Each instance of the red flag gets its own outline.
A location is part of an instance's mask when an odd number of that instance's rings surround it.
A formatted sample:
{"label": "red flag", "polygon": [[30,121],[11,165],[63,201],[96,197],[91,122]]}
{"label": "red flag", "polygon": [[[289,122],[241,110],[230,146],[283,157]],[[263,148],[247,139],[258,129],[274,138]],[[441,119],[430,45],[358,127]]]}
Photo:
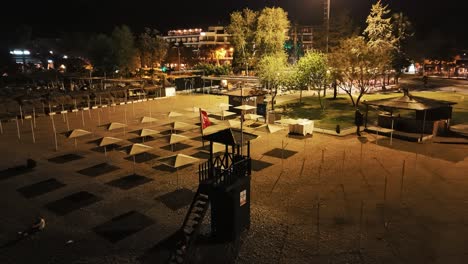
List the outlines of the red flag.
{"label": "red flag", "polygon": [[208,114],[207,115],[206,111],[204,111],[200,109],[200,118],[202,130],[206,128],[211,125],[213,124],[209,121]]}

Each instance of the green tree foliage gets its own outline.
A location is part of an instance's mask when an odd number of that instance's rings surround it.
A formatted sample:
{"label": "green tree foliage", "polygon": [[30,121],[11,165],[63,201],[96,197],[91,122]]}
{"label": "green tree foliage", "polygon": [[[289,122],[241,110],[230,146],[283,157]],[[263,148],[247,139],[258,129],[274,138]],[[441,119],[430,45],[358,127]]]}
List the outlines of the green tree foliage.
{"label": "green tree foliage", "polygon": [[368,43],[372,48],[377,60],[375,62],[377,67],[382,71],[381,74],[383,78],[383,88],[385,88],[385,74],[387,74],[392,67],[392,55],[396,41],[396,39],[393,33],[393,28],[391,18],[388,14],[391,12],[387,5],[382,5],[381,1],[379,0],[376,4],[372,5],[370,13],[366,19],[367,26],[363,33],[367,37]]}
{"label": "green tree foliage", "polygon": [[235,64],[242,65],[245,70],[247,75],[250,66],[254,65],[255,49],[255,40],[257,24],[258,12],[246,8],[241,12],[237,11],[232,13],[230,17],[230,23],[226,30],[232,35],[231,43],[234,47],[234,52]]}
{"label": "green tree foliage", "polygon": [[133,70],[136,66],[136,51],[134,37],[129,27],[125,25],[119,27],[115,27],[112,33],[111,40],[112,38],[112,49],[115,62],[120,71],[126,74]]}
{"label": "green tree foliage", "polygon": [[256,44],[261,54],[267,54],[265,55],[274,54],[283,51],[286,38],[285,32],[286,33],[290,25],[288,18],[288,14],[282,8],[276,7],[265,7],[260,13],[258,17],[257,28],[255,39]]}
{"label": "green tree foliage", "polygon": [[398,81],[402,68],[410,66],[410,61],[406,52],[407,44],[407,40],[414,35],[412,30],[412,26],[407,16],[402,13],[395,13],[392,17],[393,34],[395,38],[394,47],[392,54],[392,68],[394,69],[396,76],[396,80]]}
{"label": "green tree foliage", "polygon": [[[328,43],[329,51],[338,46],[340,41],[349,37],[359,34],[359,28],[355,24],[348,10],[337,10],[336,12],[332,12],[331,14],[329,32],[329,38]],[[326,28],[321,26],[318,30],[314,31],[314,48],[326,52]]]}
{"label": "green tree foliage", "polygon": [[197,70],[202,70],[204,73],[204,75],[213,75],[217,76],[224,75],[228,75],[231,71],[231,67],[228,65],[215,65],[208,63],[199,63],[193,68]]}
{"label": "green tree foliage", "polygon": [[139,35],[138,42],[137,41],[141,65],[141,67],[156,67],[161,64],[161,63],[167,55],[169,46],[167,42],[161,37],[159,31],[155,29],[145,28],[145,31]]}
{"label": "green tree foliage", "polygon": [[321,96],[321,91],[325,86],[327,82],[328,78],[327,70],[328,68],[327,58],[325,54],[317,51],[308,52],[307,54],[298,61],[296,70],[297,72],[297,80],[300,86],[306,86],[311,88],[317,91],[320,105],[323,111],[324,107]]}
{"label": "green tree foliage", "polygon": [[[330,64],[337,80],[337,86],[342,90],[347,93],[350,98],[353,105],[357,107],[363,95],[368,92],[372,83],[381,73],[386,66],[381,63],[380,52],[379,48],[369,44],[363,37],[351,37],[340,42],[340,44],[330,56]],[[357,98],[352,97],[357,93]]]}
{"label": "green tree foliage", "polygon": [[98,34],[90,39],[88,47],[88,55],[91,62],[94,68],[98,70],[106,72],[113,71],[115,66],[115,63],[112,51],[112,39],[104,34]]}
{"label": "green tree foliage", "polygon": [[390,11],[387,5],[383,6],[380,0],[376,4],[372,5],[370,13],[366,20],[367,26],[364,31],[364,34],[367,38],[370,44],[375,46],[386,43],[393,44],[395,40],[393,33],[391,19],[389,15]]}
{"label": "green tree foliage", "polygon": [[258,64],[258,75],[262,82],[266,84],[267,88],[271,90],[272,100],[272,110],[274,110],[275,100],[276,96],[278,92],[278,88],[285,85],[288,80],[288,76],[287,55],[282,51],[277,53],[273,54],[266,55],[261,58]]}

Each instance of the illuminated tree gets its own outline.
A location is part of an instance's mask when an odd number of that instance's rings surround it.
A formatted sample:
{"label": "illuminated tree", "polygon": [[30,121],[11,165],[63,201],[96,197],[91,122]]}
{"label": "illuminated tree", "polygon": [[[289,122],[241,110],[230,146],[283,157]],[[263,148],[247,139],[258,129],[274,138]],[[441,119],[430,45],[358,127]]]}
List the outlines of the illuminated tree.
{"label": "illuminated tree", "polygon": [[257,27],[255,39],[256,44],[261,54],[275,54],[283,51],[286,38],[286,33],[289,28],[290,24],[288,18],[288,14],[282,8],[272,7],[274,8],[265,7],[260,13],[258,17]]}
{"label": "illuminated tree", "polygon": [[305,56],[298,61],[296,69],[297,73],[297,78],[298,82],[302,87],[306,86],[311,88],[317,91],[318,95],[319,102],[322,110],[324,109],[324,105],[322,101],[321,91],[325,86],[327,82],[328,78],[327,70],[328,68],[326,55],[320,52],[316,51],[307,52]]}
{"label": "illuminated tree", "polygon": [[247,8],[241,12],[237,11],[231,14],[231,20],[230,24],[227,29],[229,33],[232,36],[231,41],[232,46],[233,44],[235,55],[235,61],[245,67],[246,74],[248,75],[249,67],[253,66],[254,62],[255,52],[255,41],[257,22],[258,12],[253,11]]}
{"label": "illuminated tree", "polygon": [[287,61],[287,55],[283,52],[279,52],[277,53],[263,56],[260,60],[258,64],[258,74],[262,82],[266,84],[267,88],[271,90],[272,100],[272,110],[274,110],[275,103],[275,99],[278,92],[278,88],[283,85],[287,83],[287,76],[288,72]]}

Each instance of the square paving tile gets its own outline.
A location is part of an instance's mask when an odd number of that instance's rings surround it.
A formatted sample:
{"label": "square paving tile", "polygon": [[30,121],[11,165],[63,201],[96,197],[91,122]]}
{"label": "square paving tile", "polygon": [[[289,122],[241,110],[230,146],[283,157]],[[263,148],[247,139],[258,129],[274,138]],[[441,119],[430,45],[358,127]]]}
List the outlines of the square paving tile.
{"label": "square paving tile", "polygon": [[191,204],[194,194],[191,190],[183,188],[184,189],[179,189],[169,193],[163,195],[156,198],[156,200],[160,201],[173,211],[175,211],[184,207]]}
{"label": "square paving tile", "polygon": [[83,158],[84,157],[76,154],[66,154],[64,155],[63,155],[52,158],[49,159],[50,162],[61,164],[73,161],[78,160]]}
{"label": "square paving tile", "polygon": [[263,154],[264,155],[279,158],[287,159],[294,155],[298,153],[299,152],[285,149],[283,150],[279,148],[275,148]]}
{"label": "square paving tile", "polygon": [[3,180],[5,180],[19,175],[27,173],[33,170],[32,168],[29,168],[25,166],[18,166],[10,168],[0,171],[0,181]]}
{"label": "square paving tile", "polygon": [[125,238],[142,230],[155,223],[155,221],[147,216],[136,211],[131,211],[114,218],[109,221],[102,224],[92,229],[94,232],[112,243],[115,243]]}
{"label": "square paving tile", "polygon": [[67,185],[53,178],[52,178],[34,184],[22,187],[16,190],[20,193],[26,198],[32,198],[53,191],[62,187],[66,186]]}
{"label": "square paving tile", "polygon": [[272,163],[267,162],[259,160],[256,160],[252,159],[251,162],[252,170],[255,171],[260,171],[264,169],[273,165]]}
{"label": "square paving tile", "polygon": [[54,201],[46,204],[46,208],[59,215],[65,215],[70,213],[81,208],[88,206],[102,200],[101,198],[93,194],[89,193],[85,191],[81,191],[65,197],[59,200]]}
{"label": "square paving tile", "polygon": [[149,178],[134,174],[132,175],[126,176],[112,181],[107,183],[108,185],[119,188],[124,190],[128,190],[147,183],[152,181],[154,180]]}
{"label": "square paving tile", "polygon": [[111,165],[107,163],[102,163],[91,167],[83,169],[78,171],[80,174],[92,177],[97,177],[107,173],[109,173],[117,170],[120,169],[119,167]]}
{"label": "square paving tile", "polygon": [[[147,162],[160,157],[160,156],[150,153],[140,153],[142,154],[135,155],[135,162],[138,163],[142,163]],[[133,162],[133,157],[126,157],[125,159],[129,161]]]}

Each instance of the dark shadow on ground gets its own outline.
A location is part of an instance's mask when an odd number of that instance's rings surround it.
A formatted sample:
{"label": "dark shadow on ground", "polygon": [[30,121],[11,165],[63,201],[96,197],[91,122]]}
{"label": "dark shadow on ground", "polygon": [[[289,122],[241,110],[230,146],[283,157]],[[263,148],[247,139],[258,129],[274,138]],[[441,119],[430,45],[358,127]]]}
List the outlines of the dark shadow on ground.
{"label": "dark shadow on ground", "polygon": [[260,171],[264,169],[273,165],[272,163],[265,162],[260,160],[256,160],[252,159],[251,162],[252,170],[255,171]]}
{"label": "dark shadow on ground", "polygon": [[52,178],[37,183],[19,188],[16,190],[20,193],[26,198],[31,198],[42,195],[46,193],[51,192],[62,187],[66,186],[67,185],[53,178]]}
{"label": "dark shadow on ground", "polygon": [[19,165],[21,166],[17,166],[13,167],[0,171],[0,181],[3,180],[4,180],[20,175],[27,173],[32,171],[33,169],[23,165]]}
{"label": "dark shadow on ground", "polygon": [[191,155],[191,156],[201,159],[209,159],[210,155],[210,154],[204,151],[199,151],[196,153]]}
{"label": "dark shadow on ground", "polygon": [[[177,172],[177,169],[164,164],[159,164],[161,165],[154,166],[153,169],[160,171],[166,172],[170,172],[172,173]],[[193,165],[194,164],[188,164],[183,166],[182,166],[178,168],[179,171],[189,167]]]}
{"label": "dark shadow on ground", "polygon": [[147,136],[143,137],[138,137],[130,139],[127,140],[133,143],[143,143],[143,144],[147,142],[149,142],[157,140],[157,137]]}
{"label": "dark shadow on ground", "polygon": [[[395,139],[392,140],[392,145],[390,145],[390,138],[384,138],[377,141],[380,147],[390,148],[395,150],[407,152],[439,159],[448,161],[456,163],[464,160],[468,155],[468,146],[464,145],[453,145],[435,144],[428,141],[421,143],[411,142]],[[375,139],[369,142],[375,145]]]}
{"label": "dark shadow on ground", "polygon": [[65,197],[59,200],[54,201],[49,203],[45,205],[46,208],[55,213],[62,216],[70,213],[74,211],[90,205],[103,199],[93,194],[89,193],[85,191],[81,191]]}
{"label": "dark shadow on ground", "polygon": [[[160,157],[160,156],[150,153],[143,153],[135,155],[135,162],[138,163],[142,163],[147,162]],[[130,157],[126,157],[125,159],[129,161],[133,162],[133,158],[132,156]]]}
{"label": "dark shadow on ground", "polygon": [[160,201],[161,202],[169,208],[174,211],[175,211],[184,207],[190,204],[192,201],[194,194],[191,190],[183,188],[182,188],[169,193],[167,193],[156,198],[156,200]]}
{"label": "dark shadow on ground", "polygon": [[78,160],[83,158],[84,157],[76,154],[70,153],[72,154],[67,154],[55,157],[48,159],[50,163],[51,162],[61,164],[67,163],[73,161]]}
{"label": "dark shadow on ground", "polygon": [[278,158],[283,159],[287,159],[299,152],[285,149],[283,150],[279,148],[275,148],[263,154],[264,155]]}
{"label": "dark shadow on ground", "polygon": [[177,143],[172,145],[174,146],[172,148],[170,144],[162,147],[160,148],[169,151],[175,151],[173,152],[180,151],[193,147],[192,145],[181,143]]}
{"label": "dark shadow on ground", "polygon": [[[106,152],[112,151],[113,150],[117,150],[123,146],[117,144],[114,144],[106,146]],[[104,147],[101,147],[97,146],[99,147],[95,147],[90,150],[101,153],[104,153]]]}
{"label": "dark shadow on ground", "polygon": [[305,136],[301,134],[292,133],[288,133],[288,138],[296,139],[301,140],[313,138],[313,135],[309,134],[306,134]]}
{"label": "dark shadow on ground", "polygon": [[139,186],[147,183],[152,181],[154,180],[143,176],[141,176],[136,174],[132,174],[112,181],[106,184],[124,190],[128,190]]}
{"label": "dark shadow on ground", "polygon": [[107,163],[102,163],[91,167],[83,169],[77,172],[80,173],[80,174],[92,177],[97,177],[117,170],[120,169],[119,167],[111,165]]}
{"label": "dark shadow on ground", "polygon": [[147,216],[136,211],[131,211],[114,218],[109,221],[102,224],[92,229],[94,232],[112,243],[115,243],[129,236],[142,230],[155,223],[155,221]]}
{"label": "dark shadow on ground", "polygon": [[153,247],[149,249],[140,257],[138,259],[141,264],[167,263],[171,257],[171,253],[175,250],[178,240],[179,241],[183,238],[183,234],[181,230],[179,230],[174,233],[161,241]]}

